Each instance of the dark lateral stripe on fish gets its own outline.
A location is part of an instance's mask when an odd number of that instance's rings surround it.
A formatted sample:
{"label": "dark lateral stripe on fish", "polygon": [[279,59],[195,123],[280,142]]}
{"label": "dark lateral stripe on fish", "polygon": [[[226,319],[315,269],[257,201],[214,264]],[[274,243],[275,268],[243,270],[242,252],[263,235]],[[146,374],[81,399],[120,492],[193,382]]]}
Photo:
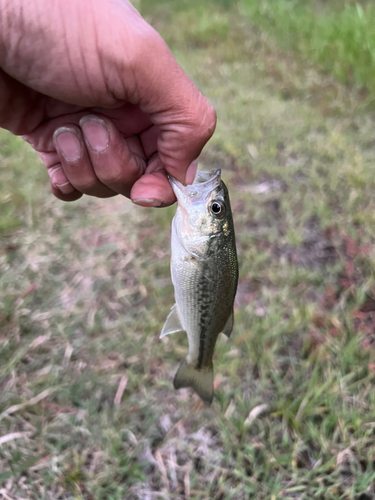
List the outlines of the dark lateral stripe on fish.
{"label": "dark lateral stripe on fish", "polygon": [[[217,289],[225,285],[225,277],[220,271],[220,269],[215,269],[214,275],[212,274],[213,270],[208,267],[210,266],[205,266],[202,271],[202,274],[198,284],[199,296],[199,309],[200,313],[204,312],[201,316],[200,325],[201,329],[199,341],[199,354],[197,362],[195,366],[197,370],[199,370],[208,366],[212,366],[212,356],[217,336],[210,332],[210,323],[212,320],[212,309],[217,309],[217,304],[215,305],[210,297],[216,297],[215,293],[219,293]],[[237,284],[238,274],[237,267],[234,267],[232,271],[235,278],[235,286],[233,289],[233,301]],[[211,272],[210,278],[207,278],[206,272]],[[216,282],[216,286],[211,285]]]}
{"label": "dark lateral stripe on fish", "polygon": [[212,301],[210,298],[212,290],[212,280],[206,278],[205,275],[210,272],[209,266],[203,266],[202,272],[202,276],[198,283],[199,297],[200,299],[199,304],[199,308],[202,313],[201,316],[201,328],[199,344],[199,354],[196,366],[197,371],[201,369],[210,346],[209,338],[207,338],[207,332],[211,318],[210,311],[212,307]]}

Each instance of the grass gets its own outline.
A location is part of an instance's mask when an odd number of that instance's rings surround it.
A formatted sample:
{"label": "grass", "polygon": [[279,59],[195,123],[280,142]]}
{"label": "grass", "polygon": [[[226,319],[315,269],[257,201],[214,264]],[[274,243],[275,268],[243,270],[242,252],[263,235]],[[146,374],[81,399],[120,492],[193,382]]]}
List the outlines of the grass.
{"label": "grass", "polygon": [[34,189],[45,183],[45,176],[31,155],[29,149],[23,145],[21,141],[15,137],[2,134],[0,138],[1,163],[0,178],[0,205],[1,209],[0,224],[0,233],[23,225],[32,223],[33,216],[30,212],[30,208],[33,202],[38,200],[38,196]]}
{"label": "grass", "polygon": [[273,39],[260,23],[251,24],[237,3],[141,3],[143,14],[166,38],[180,62],[218,110],[218,130],[202,156],[202,167],[222,167],[230,190],[236,226],[241,275],[235,313],[235,332],[230,343],[220,337],[215,357],[216,395],[211,409],[203,408],[190,390],[173,391],[173,373],[188,350],[185,335],[157,338],[174,299],[169,272],[169,231],[174,209],[152,210],[136,208],[125,199],[99,200],[86,198],[66,205],[49,196],[46,173],[25,144],[2,131],[0,138],[0,227],[0,495],[14,499],[80,499],[91,500],[150,499],[233,500],[320,499],[370,500],[375,496],[375,394],[375,352],[374,343],[375,279],[374,229],[375,199],[373,116],[364,110],[362,94],[314,68],[312,64],[280,48],[277,30]]}
{"label": "grass", "polygon": [[281,0],[277,1],[267,0],[258,1],[254,0],[243,0],[241,4],[242,12],[254,23],[280,40],[283,47],[294,50],[301,56],[318,65],[328,73],[333,75],[344,83],[356,84],[366,88],[374,95],[375,67],[375,6],[370,2],[335,2],[314,2],[302,0]]}

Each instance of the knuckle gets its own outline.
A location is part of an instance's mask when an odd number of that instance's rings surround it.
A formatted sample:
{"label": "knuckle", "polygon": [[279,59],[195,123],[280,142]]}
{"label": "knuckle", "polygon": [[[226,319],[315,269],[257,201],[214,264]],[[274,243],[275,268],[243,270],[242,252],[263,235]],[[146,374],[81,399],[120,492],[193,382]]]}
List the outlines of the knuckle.
{"label": "knuckle", "polygon": [[193,134],[196,143],[198,147],[202,148],[212,136],[214,132],[216,127],[217,117],[216,112],[210,103],[201,95],[192,120],[193,128]]}
{"label": "knuckle", "polygon": [[204,115],[204,119],[202,124],[203,126],[203,134],[205,134],[205,137],[207,141],[212,136],[214,132],[216,127],[217,117],[216,112],[212,106],[212,105],[207,102],[207,109]]}
{"label": "knuckle", "polygon": [[98,181],[94,179],[81,179],[75,182],[70,181],[74,188],[78,191],[85,194],[90,194],[96,191],[98,187]]}
{"label": "knuckle", "polygon": [[123,173],[121,169],[112,166],[111,168],[105,169],[107,168],[101,169],[98,173],[98,170],[96,173],[100,181],[104,184],[108,186],[109,185],[111,186],[116,184],[123,183]]}

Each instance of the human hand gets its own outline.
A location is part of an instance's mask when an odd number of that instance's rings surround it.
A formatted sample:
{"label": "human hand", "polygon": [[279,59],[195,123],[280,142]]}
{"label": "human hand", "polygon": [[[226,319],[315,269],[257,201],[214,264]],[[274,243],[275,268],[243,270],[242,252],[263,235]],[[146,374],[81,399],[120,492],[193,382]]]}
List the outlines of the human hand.
{"label": "human hand", "polygon": [[214,131],[216,118],[214,110],[182,70],[161,38],[142,18],[127,0],[57,0],[53,1],[0,0],[0,126],[24,137],[39,154],[46,166],[50,177],[52,191],[60,200],[73,201],[85,194],[103,197],[121,194],[144,206],[165,206],[174,202],[175,198],[166,176],[168,172],[183,183],[192,183],[196,168],[195,160]]}

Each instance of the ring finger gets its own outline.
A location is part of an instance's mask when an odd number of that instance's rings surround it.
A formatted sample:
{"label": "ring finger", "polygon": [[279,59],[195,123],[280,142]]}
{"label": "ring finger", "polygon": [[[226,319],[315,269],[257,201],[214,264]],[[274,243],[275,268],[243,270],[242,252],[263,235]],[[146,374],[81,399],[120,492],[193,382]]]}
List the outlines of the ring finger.
{"label": "ring finger", "polygon": [[91,162],[80,128],[72,123],[56,130],[53,137],[54,143],[60,159],[65,174],[70,184],[79,192],[93,196],[104,198],[114,196],[116,193],[100,181],[96,175]]}

